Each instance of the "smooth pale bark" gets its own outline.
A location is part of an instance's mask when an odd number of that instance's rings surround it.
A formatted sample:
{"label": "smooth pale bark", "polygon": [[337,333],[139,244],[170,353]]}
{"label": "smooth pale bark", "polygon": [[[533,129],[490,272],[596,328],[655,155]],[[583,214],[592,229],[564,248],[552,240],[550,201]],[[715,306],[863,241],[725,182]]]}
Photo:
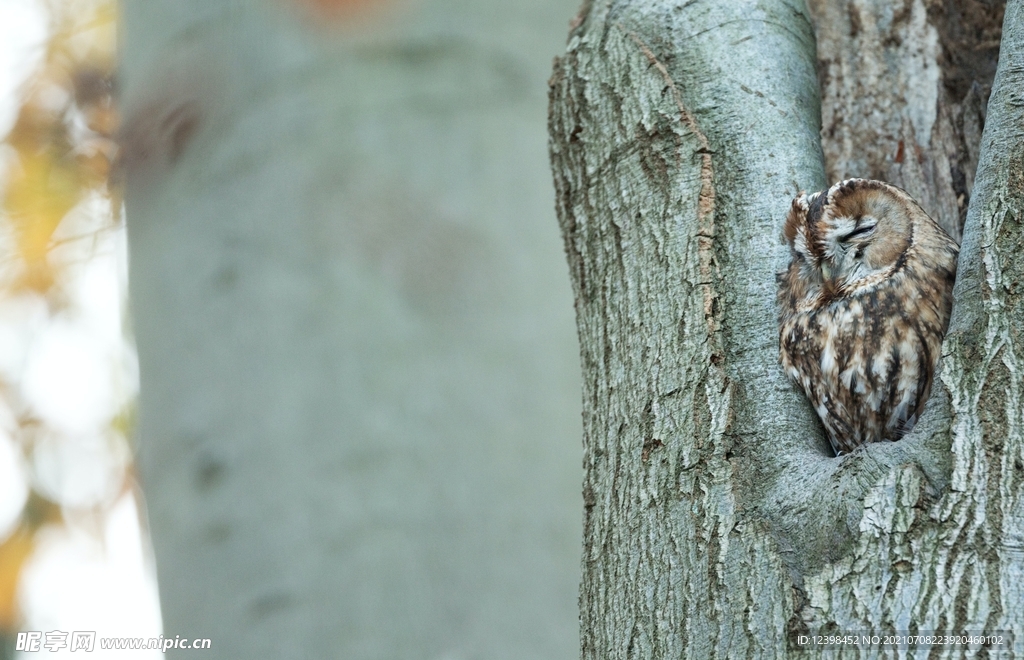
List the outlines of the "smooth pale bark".
{"label": "smooth pale bark", "polygon": [[571,310],[545,161],[545,85],[552,55],[562,47],[573,0],[502,3],[446,1],[389,5],[336,34],[288,3],[215,0],[130,0],[124,3],[123,100],[132,305],[141,369],[139,455],[159,573],[166,636],[210,637],[217,658],[564,658],[576,655],[579,560],[579,379]]}
{"label": "smooth pale bark", "polygon": [[[988,151],[1021,152],[1020,134],[987,140],[966,229],[956,315],[939,386],[914,432],[900,442],[873,445],[838,459],[831,456],[810,406],[779,369],[774,275],[789,259],[778,233],[794,193],[824,186],[811,20],[801,0],[668,3],[652,0],[586,4],[553,75],[549,130],[558,209],[574,287],[584,375],[585,506],[581,628],[583,658],[785,657],[788,634],[845,631],[1024,631],[1022,517],[1020,373],[1015,363],[1022,344],[1009,311],[1013,281],[980,274],[1009,268],[999,251],[977,257],[978,236],[1020,242],[1019,224],[994,221]],[[996,100],[1019,92],[1010,76],[1021,64],[1005,54],[988,119],[1001,112],[1000,126],[1022,126],[1018,106]],[[1020,4],[1007,17],[1006,40],[1024,44],[1015,21]],[[972,277],[991,284],[966,289]],[[970,318],[975,332],[960,332]]]}

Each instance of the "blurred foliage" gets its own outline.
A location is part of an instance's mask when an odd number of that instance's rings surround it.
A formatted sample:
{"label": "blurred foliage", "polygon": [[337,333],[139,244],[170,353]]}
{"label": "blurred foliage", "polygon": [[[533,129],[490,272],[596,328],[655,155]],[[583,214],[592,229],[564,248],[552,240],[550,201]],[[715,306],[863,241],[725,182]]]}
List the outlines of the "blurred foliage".
{"label": "blurred foliage", "polygon": [[16,599],[18,578],[20,573],[19,569],[29,555],[32,549],[32,532],[27,525],[21,525],[0,546],[0,623],[5,630],[13,631],[18,621],[18,615]]}
{"label": "blurred foliage", "polygon": [[[53,250],[62,242],[54,234],[69,212],[90,196],[100,195],[111,202],[110,228],[120,222],[121,197],[108,183],[116,153],[114,138],[118,120],[112,94],[117,10],[113,0],[39,0],[50,18],[48,38],[38,67],[21,87],[17,120],[0,148],[4,152],[3,195],[0,207],[0,230],[7,235],[0,277],[0,299],[30,294],[45,299],[52,315],[62,307],[60,291],[66,265],[52,258]],[[33,490],[22,513],[20,523],[0,545],[0,632],[16,630],[19,623],[17,587],[21,567],[32,552],[35,532],[45,524],[62,520],[61,507]],[[0,382],[0,394],[19,417],[19,441],[26,452],[41,423],[19,405],[16,386]],[[127,426],[129,417],[115,419],[114,425]]]}
{"label": "blurred foliage", "polygon": [[15,257],[21,267],[15,278],[2,284],[16,292],[25,288],[47,295],[55,284],[56,274],[48,256],[53,243],[53,235],[61,221],[88,193],[99,190],[107,194],[107,183],[114,150],[113,134],[117,123],[111,92],[114,61],[115,8],[112,2],[89,3],[53,0],[47,3],[52,19],[52,30],[40,70],[31,77],[25,88],[17,121],[4,142],[13,149],[15,158],[8,170],[2,209],[15,239]]}

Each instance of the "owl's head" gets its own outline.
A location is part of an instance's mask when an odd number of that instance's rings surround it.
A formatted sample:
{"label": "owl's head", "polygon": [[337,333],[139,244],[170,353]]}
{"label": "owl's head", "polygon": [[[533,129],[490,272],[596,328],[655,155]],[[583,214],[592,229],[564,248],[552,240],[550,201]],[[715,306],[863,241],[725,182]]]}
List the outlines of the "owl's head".
{"label": "owl's head", "polygon": [[803,262],[801,266],[802,274],[811,281],[817,281],[829,288],[845,286],[893,267],[905,252],[911,240],[915,215],[924,213],[903,190],[881,182],[861,179],[850,179],[837,183],[824,192],[798,196],[784,227],[784,235],[794,252]]}

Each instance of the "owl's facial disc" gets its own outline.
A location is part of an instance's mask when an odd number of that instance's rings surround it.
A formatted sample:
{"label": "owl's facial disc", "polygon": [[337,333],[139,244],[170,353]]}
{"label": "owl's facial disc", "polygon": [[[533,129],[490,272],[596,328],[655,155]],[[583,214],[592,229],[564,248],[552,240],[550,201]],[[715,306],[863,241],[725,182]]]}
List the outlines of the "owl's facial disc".
{"label": "owl's facial disc", "polygon": [[823,233],[824,241],[824,253],[820,265],[822,275],[825,280],[835,280],[850,281],[863,276],[874,269],[872,264],[865,263],[865,253],[875,239],[878,219],[870,215],[854,217],[834,217],[827,220],[827,227]]}

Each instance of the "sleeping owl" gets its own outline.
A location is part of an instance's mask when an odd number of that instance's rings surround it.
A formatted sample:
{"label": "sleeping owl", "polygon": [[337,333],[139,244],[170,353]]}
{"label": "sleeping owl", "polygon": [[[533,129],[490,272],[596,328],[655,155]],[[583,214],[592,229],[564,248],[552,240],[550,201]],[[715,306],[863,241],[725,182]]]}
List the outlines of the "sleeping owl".
{"label": "sleeping owl", "polygon": [[791,263],[779,277],[780,360],[788,375],[802,387],[822,422],[836,455],[847,453],[865,443],[899,439],[914,426],[928,398],[950,315],[958,252],[958,244],[903,190],[879,181],[852,179],[835,184],[828,191],[796,197],[784,225],[784,236],[791,249]]}

